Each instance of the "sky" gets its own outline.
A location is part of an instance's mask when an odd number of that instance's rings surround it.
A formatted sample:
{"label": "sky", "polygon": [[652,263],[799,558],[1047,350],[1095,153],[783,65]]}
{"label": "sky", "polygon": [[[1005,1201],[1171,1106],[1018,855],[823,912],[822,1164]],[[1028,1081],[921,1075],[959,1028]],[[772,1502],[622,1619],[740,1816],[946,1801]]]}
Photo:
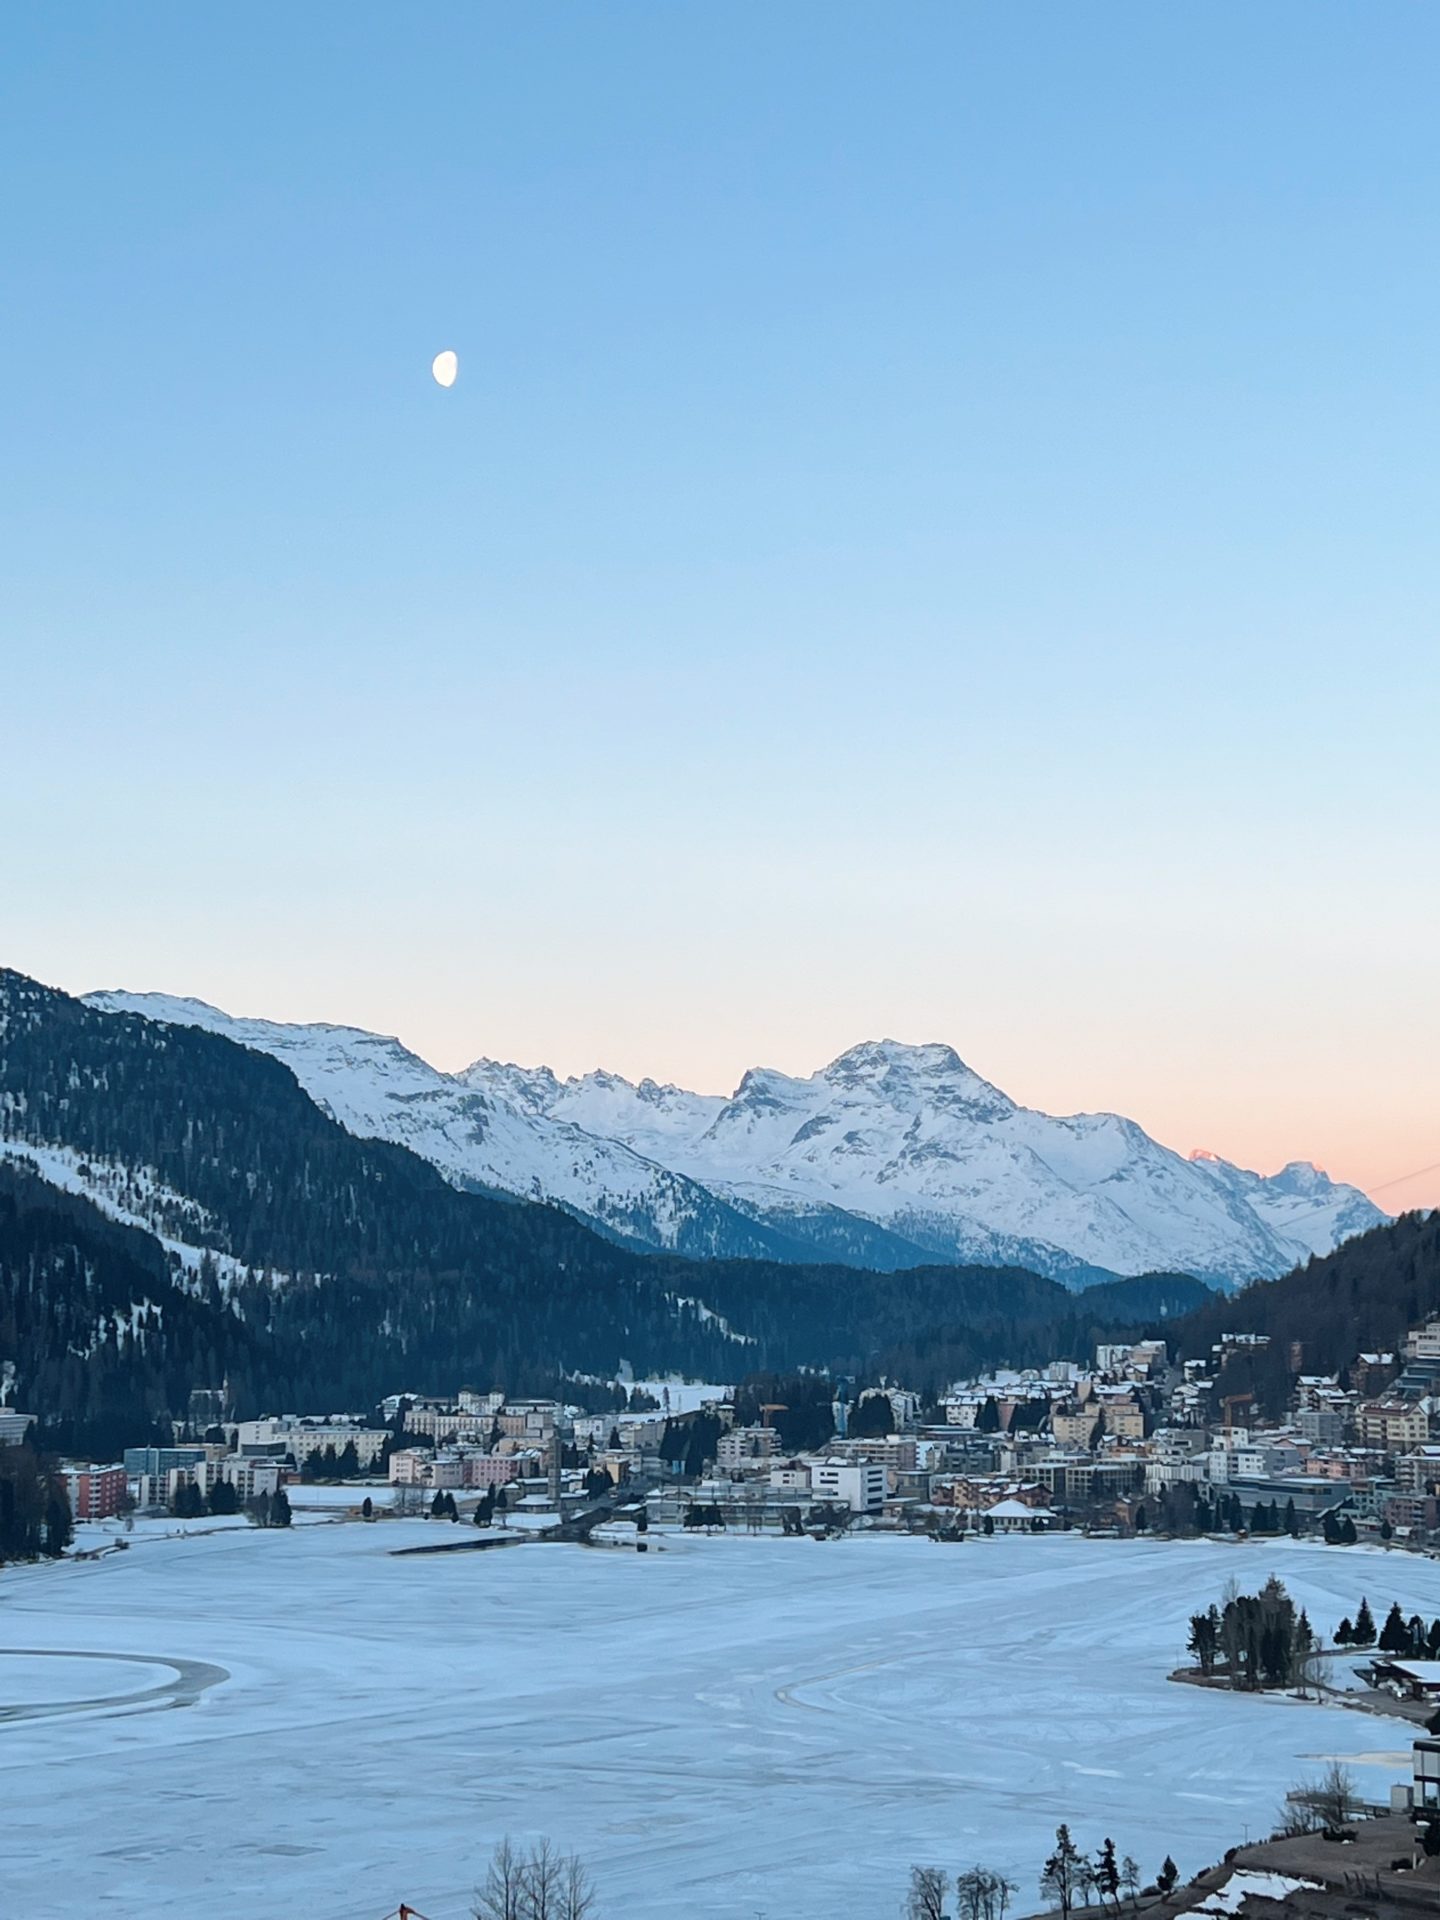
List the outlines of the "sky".
{"label": "sky", "polygon": [[[1439,14],[1415,4],[855,4],[850,1],[196,8],[150,3],[124,9],[17,8],[0,29],[4,298],[0,302],[0,713],[7,829],[0,844],[0,960],[74,992],[112,986],[196,994],[238,1013],[374,1027],[449,1068],[481,1055],[729,1090],[750,1064],[809,1072],[863,1037],[945,1042],[1016,1098],[1055,1111],[1118,1109],[1182,1152],[1201,1145],[1264,1171],[1309,1158],[1398,1206],[1440,1203],[1436,718],[1440,251]],[[461,361],[448,393],[428,373],[444,347]]]}

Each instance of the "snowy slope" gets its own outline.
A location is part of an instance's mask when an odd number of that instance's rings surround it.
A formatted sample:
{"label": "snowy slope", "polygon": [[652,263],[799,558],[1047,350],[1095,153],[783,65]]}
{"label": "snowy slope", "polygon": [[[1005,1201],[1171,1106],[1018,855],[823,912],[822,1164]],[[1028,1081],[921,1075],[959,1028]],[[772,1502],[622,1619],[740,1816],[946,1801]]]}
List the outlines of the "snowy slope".
{"label": "snowy slope", "polygon": [[624,1141],[744,1205],[776,1209],[820,1202],[879,1221],[935,1253],[954,1258],[984,1257],[983,1243],[1062,1249],[1074,1262],[1125,1273],[1167,1268],[1232,1281],[1280,1272],[1385,1217],[1363,1195],[1298,1162],[1269,1180],[1214,1159],[1185,1160],[1118,1115],[1053,1117],[1021,1107],[966,1066],[950,1048],[881,1042],[859,1045],[807,1079],[754,1069],[728,1100],[597,1074],[561,1084],[548,1075],[528,1077],[534,1108]]}
{"label": "snowy slope", "polygon": [[1385,1217],[1360,1193],[1299,1162],[1268,1179],[1205,1155],[1186,1160],[1119,1115],[1053,1117],[1019,1106],[944,1047],[865,1042],[807,1078],[754,1068],[727,1099],[599,1072],[563,1082],[551,1072],[482,1060],[455,1076],[437,1071],[395,1041],[352,1029],[236,1020],[198,1001],[110,992],[89,997],[93,1006],[206,1027],[281,1058],[320,1105],[349,1130],[398,1142],[425,1156],[454,1182],[556,1203],[635,1244],[699,1255],[837,1259],[889,1269],[932,1259],[1025,1265],[1079,1284],[1098,1274],[1172,1270],[1229,1283],[1280,1273]]}
{"label": "snowy slope", "polygon": [[1343,1240],[1376,1224],[1383,1216],[1367,1196],[1355,1188],[1334,1182],[1308,1161],[1289,1162],[1278,1174],[1266,1178],[1236,1166],[1207,1151],[1196,1150],[1189,1158],[1234,1195],[1239,1196],[1277,1233],[1319,1256],[1330,1251]]}
{"label": "snowy slope", "polygon": [[803,1258],[782,1231],[756,1221],[682,1175],[649,1161],[622,1142],[593,1136],[566,1119],[523,1109],[509,1097],[502,1076],[493,1085],[473,1084],[435,1069],[394,1039],[339,1025],[291,1025],[232,1017],[202,1001],[155,994],[99,993],[87,997],[92,1007],[203,1028],[281,1060],[320,1107],[350,1132],[403,1145],[430,1161],[457,1186],[557,1204],[620,1240],[689,1257]]}

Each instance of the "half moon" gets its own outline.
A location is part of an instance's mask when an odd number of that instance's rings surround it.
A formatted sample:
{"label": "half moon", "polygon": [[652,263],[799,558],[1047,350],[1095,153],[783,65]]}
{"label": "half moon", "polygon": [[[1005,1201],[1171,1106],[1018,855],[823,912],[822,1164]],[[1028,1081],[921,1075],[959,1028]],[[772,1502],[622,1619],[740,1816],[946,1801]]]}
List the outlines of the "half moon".
{"label": "half moon", "polygon": [[438,385],[447,389],[455,384],[458,373],[458,355],[452,350],[444,350],[435,356],[431,369],[433,377]]}

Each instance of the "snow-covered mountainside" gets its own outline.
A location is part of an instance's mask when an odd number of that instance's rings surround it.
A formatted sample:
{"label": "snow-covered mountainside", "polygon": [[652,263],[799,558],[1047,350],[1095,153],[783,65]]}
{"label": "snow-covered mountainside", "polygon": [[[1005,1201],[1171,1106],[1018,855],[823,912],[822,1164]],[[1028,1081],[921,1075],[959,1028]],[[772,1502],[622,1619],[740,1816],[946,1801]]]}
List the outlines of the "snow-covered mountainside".
{"label": "snow-covered mountainside", "polygon": [[699,1256],[831,1259],[884,1269],[938,1261],[1023,1265],[1079,1285],[1098,1275],[1180,1270],[1226,1285],[1280,1273],[1385,1218],[1364,1195],[1299,1162],[1268,1179],[1207,1155],[1186,1160],[1119,1115],[1053,1117],[1019,1106],[967,1067],[948,1046],[865,1042],[806,1079],[755,1068],[728,1099],[598,1072],[564,1082],[550,1072],[481,1060],[455,1076],[434,1069],[395,1041],[353,1029],[234,1019],[201,1002],[141,994],[92,994],[90,1005],[209,1029],[283,1059],[315,1101],[351,1132],[398,1142],[425,1156],[456,1184],[554,1202],[630,1243]]}
{"label": "snow-covered mountainside", "polygon": [[1320,1256],[1333,1250],[1340,1242],[1375,1225],[1385,1217],[1364,1193],[1348,1185],[1337,1183],[1307,1161],[1290,1162],[1278,1173],[1267,1178],[1237,1167],[1210,1152],[1196,1150],[1190,1157],[1191,1163],[1204,1169],[1231,1194],[1244,1200],[1270,1228],[1286,1239],[1297,1242],[1308,1252]]}
{"label": "snow-covered mountainside", "polygon": [[525,1113],[501,1092],[438,1071],[393,1039],[352,1028],[236,1019],[199,1000],[152,994],[101,993],[87,997],[97,1010],[135,1012],[151,1019],[204,1028],[283,1061],[322,1110],[353,1134],[402,1144],[431,1162],[457,1187],[558,1204],[619,1240],[692,1257],[802,1257],[782,1235],[766,1229],[686,1178],[648,1161],[620,1142],[594,1137],[566,1120]]}

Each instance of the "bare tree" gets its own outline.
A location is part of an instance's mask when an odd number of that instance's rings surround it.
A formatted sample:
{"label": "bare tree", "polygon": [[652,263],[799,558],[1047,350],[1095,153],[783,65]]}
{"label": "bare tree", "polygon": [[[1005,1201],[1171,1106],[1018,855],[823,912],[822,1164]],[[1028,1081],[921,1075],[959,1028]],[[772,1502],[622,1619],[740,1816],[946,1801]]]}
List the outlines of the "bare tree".
{"label": "bare tree", "polygon": [[946,1895],[949,1889],[949,1876],[944,1870],[934,1867],[913,1866],[911,1870],[907,1909],[908,1920],[943,1920]]}
{"label": "bare tree", "polygon": [[525,1860],[506,1835],[493,1851],[484,1882],[477,1891],[472,1910],[473,1920],[523,1920],[524,1908]]}
{"label": "bare tree", "polygon": [[586,1920],[594,1913],[596,1898],[593,1882],[587,1869],[578,1856],[571,1852],[561,1863],[561,1882],[559,1912],[560,1920]]}
{"label": "bare tree", "polygon": [[522,1914],[522,1920],[560,1920],[562,1887],[564,1872],[560,1855],[548,1838],[543,1838],[533,1845],[525,1865]]}
{"label": "bare tree", "polygon": [[1083,1853],[1077,1860],[1075,1868],[1075,1904],[1088,1907],[1094,1903],[1097,1889],[1097,1877],[1094,1865]]}
{"label": "bare tree", "polygon": [[1317,1781],[1300,1783],[1288,1791],[1282,1813],[1282,1829],[1285,1833],[1296,1834],[1321,1828],[1332,1831],[1344,1827],[1357,1810],[1354,1776],[1338,1761],[1333,1761]]}
{"label": "bare tree", "polygon": [[1131,1856],[1127,1855],[1122,1858],[1120,1869],[1121,1883],[1132,1907],[1138,1905],[1138,1895],[1141,1878],[1141,1872],[1138,1864]]}
{"label": "bare tree", "polygon": [[494,1850],[483,1885],[477,1891],[472,1909],[473,1920],[593,1920],[597,1896],[588,1870],[577,1854],[562,1855],[548,1838],[539,1839],[527,1852],[517,1849],[507,1835]]}
{"label": "bare tree", "polygon": [[1344,1826],[1356,1811],[1356,1794],[1354,1778],[1346,1767],[1339,1761],[1333,1761],[1322,1776],[1315,1791],[1315,1805],[1327,1827],[1333,1830]]}
{"label": "bare tree", "polygon": [[961,1920],[990,1920],[992,1898],[990,1888],[991,1875],[978,1865],[968,1871],[957,1874],[955,1880],[956,1908]]}
{"label": "bare tree", "polygon": [[1276,1838],[1290,1838],[1318,1830],[1322,1823],[1318,1814],[1309,1800],[1309,1789],[1302,1786],[1291,1789],[1287,1794],[1277,1816]]}
{"label": "bare tree", "polygon": [[957,1875],[954,1884],[958,1911],[963,1920],[1003,1920],[1017,1886],[998,1871],[977,1865],[967,1872]]}

